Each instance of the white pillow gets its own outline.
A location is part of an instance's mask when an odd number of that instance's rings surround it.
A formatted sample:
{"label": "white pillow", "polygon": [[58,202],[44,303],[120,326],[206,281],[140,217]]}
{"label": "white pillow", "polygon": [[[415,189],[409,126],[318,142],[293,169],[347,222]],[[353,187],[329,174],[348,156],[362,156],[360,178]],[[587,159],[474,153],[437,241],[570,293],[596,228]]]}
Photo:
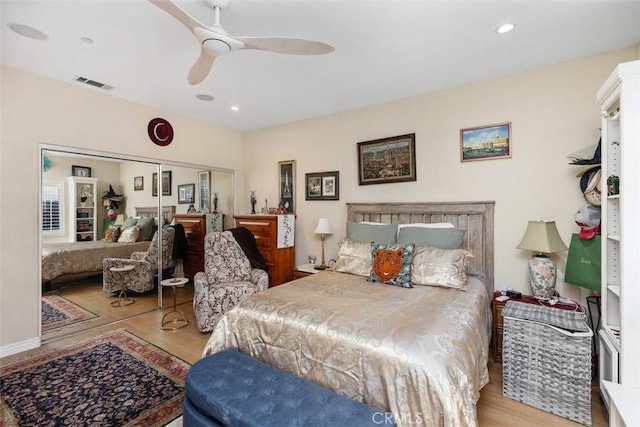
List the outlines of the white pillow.
{"label": "white pillow", "polygon": [[335,266],[335,271],[353,274],[368,277],[371,271],[372,263],[372,250],[371,243],[357,241],[347,238],[343,238],[339,243],[338,259]]}
{"label": "white pillow", "polygon": [[413,227],[434,228],[455,228],[454,224],[448,223],[408,223],[406,224],[398,224],[398,229],[406,227]]}
{"label": "white pillow", "polygon": [[118,240],[119,243],[131,243],[136,242],[140,235],[141,228],[140,227],[136,225],[137,226],[130,227],[124,230],[119,237]]}
{"label": "white pillow", "polygon": [[469,259],[473,258],[472,254],[462,249],[447,250],[431,247],[418,247],[412,260],[411,273],[411,283],[414,285],[425,285],[451,288],[466,291],[467,273]]}

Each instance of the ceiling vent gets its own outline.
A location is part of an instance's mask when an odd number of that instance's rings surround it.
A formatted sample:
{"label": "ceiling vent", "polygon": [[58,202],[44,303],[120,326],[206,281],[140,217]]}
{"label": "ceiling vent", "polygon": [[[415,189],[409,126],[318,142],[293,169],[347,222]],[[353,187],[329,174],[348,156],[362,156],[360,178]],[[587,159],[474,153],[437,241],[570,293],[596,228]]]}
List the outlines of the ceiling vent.
{"label": "ceiling vent", "polygon": [[74,79],[75,81],[89,85],[95,87],[105,90],[110,91],[114,89],[114,87],[85,77],[80,76],[76,76]]}

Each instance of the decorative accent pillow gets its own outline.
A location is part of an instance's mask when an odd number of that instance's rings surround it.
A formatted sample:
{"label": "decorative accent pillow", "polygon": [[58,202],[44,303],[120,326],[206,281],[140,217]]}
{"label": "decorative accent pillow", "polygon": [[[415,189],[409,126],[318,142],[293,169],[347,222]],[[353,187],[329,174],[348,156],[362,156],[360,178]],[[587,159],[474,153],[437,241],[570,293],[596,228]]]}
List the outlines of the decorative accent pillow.
{"label": "decorative accent pillow", "polygon": [[415,285],[427,285],[452,288],[466,291],[468,260],[474,256],[470,253],[461,249],[448,250],[432,247],[418,247],[413,258],[411,270],[411,282]]}
{"label": "decorative accent pillow", "polygon": [[413,242],[417,247],[428,246],[443,249],[457,249],[461,248],[464,235],[466,230],[455,228],[435,228],[413,227],[404,227],[399,230],[397,243],[401,245],[406,245]]}
{"label": "decorative accent pillow", "polygon": [[368,277],[371,271],[371,242],[361,242],[349,239],[350,238],[344,238],[339,243],[338,259],[336,263],[335,270],[336,271],[358,275]]}
{"label": "decorative accent pillow", "polygon": [[390,245],[371,243],[372,263],[372,269],[369,277],[369,281],[383,283],[406,288],[412,288],[411,281],[411,265],[413,257],[414,248],[414,244],[404,245],[397,245],[399,244]]}
{"label": "decorative accent pillow", "polygon": [[113,242],[118,242],[118,240],[120,236],[122,230],[120,226],[116,226],[114,225],[109,227],[112,231],[112,233],[110,241]]}
{"label": "decorative accent pillow", "polygon": [[136,217],[130,217],[126,219],[123,224],[122,227],[123,230],[130,228],[136,225],[137,225],[139,219]]}
{"label": "decorative accent pillow", "polygon": [[373,242],[384,244],[395,244],[397,239],[397,223],[389,224],[379,224],[365,223],[347,222],[347,238],[357,241],[370,243]]}
{"label": "decorative accent pillow", "polygon": [[150,217],[145,218],[141,218],[138,220],[136,225],[141,228],[140,234],[139,241],[149,241],[152,239],[154,230],[154,218]]}
{"label": "decorative accent pillow", "polygon": [[104,240],[105,241],[112,241],[113,232],[113,228],[111,227],[112,226],[108,227],[105,233]]}
{"label": "decorative accent pillow", "polygon": [[118,239],[118,243],[129,243],[136,242],[138,239],[140,235],[140,230],[141,230],[139,226],[133,226],[135,227],[126,228],[120,235]]}

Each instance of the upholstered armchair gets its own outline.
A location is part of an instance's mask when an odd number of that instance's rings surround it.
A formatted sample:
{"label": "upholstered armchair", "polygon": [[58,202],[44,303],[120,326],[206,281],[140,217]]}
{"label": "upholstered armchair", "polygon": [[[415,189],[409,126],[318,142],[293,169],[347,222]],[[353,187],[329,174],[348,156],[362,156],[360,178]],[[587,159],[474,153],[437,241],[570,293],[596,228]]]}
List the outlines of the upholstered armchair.
{"label": "upholstered armchair", "polygon": [[230,231],[208,233],[205,238],[204,257],[204,272],[197,272],[194,278],[194,295],[193,306],[198,328],[202,332],[212,331],[221,316],[235,306],[245,298],[253,294],[267,289],[269,281],[267,271],[251,267],[250,261]]}
{"label": "upholstered armchair", "polygon": [[[124,290],[131,290],[140,293],[151,291],[154,287],[154,276],[157,270],[158,251],[158,238],[159,234],[157,231],[153,237],[147,252],[133,252],[130,259],[122,258],[107,258],[103,259],[103,290],[108,293]],[[163,270],[173,267],[174,263],[172,255],[175,232],[173,228],[169,227],[162,230],[162,268]],[[126,266],[135,266],[131,271],[119,271],[115,272],[111,270],[114,267],[123,267]]]}

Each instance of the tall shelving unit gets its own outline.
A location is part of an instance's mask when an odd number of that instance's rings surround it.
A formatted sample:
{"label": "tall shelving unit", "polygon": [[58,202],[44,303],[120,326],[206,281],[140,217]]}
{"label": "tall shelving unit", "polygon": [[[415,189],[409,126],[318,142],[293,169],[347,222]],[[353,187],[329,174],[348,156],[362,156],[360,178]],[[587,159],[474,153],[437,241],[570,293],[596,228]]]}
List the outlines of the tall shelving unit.
{"label": "tall shelving unit", "polygon": [[68,208],[67,212],[68,222],[68,239],[70,242],[95,241],[97,234],[97,185],[98,179],[87,177],[72,177],[67,178],[67,191]]}
{"label": "tall shelving unit", "polygon": [[[599,332],[600,350],[600,389],[607,407],[611,408],[610,397],[603,387],[603,381],[609,381],[633,388],[640,387],[640,301],[640,100],[640,61],[619,64],[597,93],[597,99],[602,111],[602,178],[603,200],[601,210],[602,256],[602,286],[601,290],[602,306],[601,328]],[[617,194],[604,194],[611,176],[619,177],[619,190]]]}

